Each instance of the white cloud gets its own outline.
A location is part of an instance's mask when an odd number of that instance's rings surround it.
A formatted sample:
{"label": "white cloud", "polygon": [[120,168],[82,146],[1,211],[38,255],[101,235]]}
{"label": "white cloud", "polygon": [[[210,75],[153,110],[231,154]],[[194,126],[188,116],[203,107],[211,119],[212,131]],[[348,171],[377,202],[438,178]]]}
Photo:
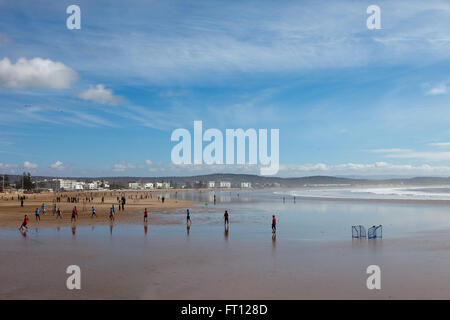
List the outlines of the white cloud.
{"label": "white cloud", "polygon": [[89,100],[97,103],[114,106],[123,101],[123,97],[114,94],[111,89],[106,89],[103,84],[99,84],[94,87],[90,85],[89,89],[79,94],[78,97],[85,100]]}
{"label": "white cloud", "polygon": [[38,168],[38,165],[34,163],[27,161],[25,161],[23,165],[23,168],[26,169],[34,169]]}
{"label": "white cloud", "polygon": [[413,176],[446,176],[450,175],[450,166],[433,166],[426,164],[414,166],[407,164],[393,164],[385,162],[374,162],[376,163],[362,164],[350,163],[333,165],[319,164],[289,165],[280,165],[280,176],[291,176],[326,175],[341,175],[382,176],[394,175]]}
{"label": "white cloud", "polygon": [[145,160],[145,164],[149,166],[150,166],[154,163],[150,160]]}
{"label": "white cloud", "polygon": [[377,149],[371,150],[371,152],[376,153],[400,153],[409,152],[412,150],[408,149],[392,148],[390,149]]}
{"label": "white cloud", "polygon": [[437,142],[436,143],[432,143],[428,144],[431,146],[440,147],[446,148],[444,147],[450,147],[450,142]]}
{"label": "white cloud", "polygon": [[64,163],[60,161],[57,161],[51,165],[50,164],[50,168],[58,170],[62,170],[66,168],[65,164]]}
{"label": "white cloud", "polygon": [[434,87],[427,91],[426,95],[440,95],[447,94],[448,90],[448,88],[447,84],[443,83],[440,84]]}
{"label": "white cloud", "polygon": [[49,59],[43,59],[38,57],[29,60],[22,58],[18,59],[16,63],[12,64],[8,58],[0,59],[0,85],[11,88],[26,88],[24,87],[39,88],[65,89],[70,87],[72,83],[78,79],[77,73],[69,67],[60,62],[55,62]]}
{"label": "white cloud", "polygon": [[[371,152],[376,153],[383,153],[385,157],[389,158],[410,159],[419,159],[427,161],[435,162],[444,161],[450,160],[450,151],[418,151],[407,149],[393,149],[379,149],[371,150]],[[449,143],[431,143],[430,145],[437,147],[442,147],[450,145]]]}
{"label": "white cloud", "polygon": [[0,163],[0,169],[3,170],[13,169],[18,168],[18,165],[14,164],[10,164]]}
{"label": "white cloud", "polygon": [[112,168],[112,171],[119,172],[123,172],[128,169],[135,169],[136,167],[136,166],[130,163],[117,163],[119,164],[114,164]]}

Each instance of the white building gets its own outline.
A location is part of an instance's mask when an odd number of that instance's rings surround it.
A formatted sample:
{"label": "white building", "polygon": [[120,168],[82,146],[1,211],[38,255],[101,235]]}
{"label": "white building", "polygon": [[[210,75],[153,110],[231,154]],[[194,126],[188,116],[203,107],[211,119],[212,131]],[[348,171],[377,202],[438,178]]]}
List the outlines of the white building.
{"label": "white building", "polygon": [[163,182],[163,189],[170,189],[170,182]]}
{"label": "white building", "polygon": [[97,183],[93,182],[87,184],[87,188],[90,190],[94,190],[98,189],[98,187]]}
{"label": "white building", "polygon": [[207,187],[210,188],[215,188],[215,181],[208,181],[207,183]]}
{"label": "white building", "polygon": [[57,179],[57,180],[59,183],[59,189],[68,191],[79,190],[83,190],[84,188],[85,183],[74,180],[66,179]]}
{"label": "white building", "polygon": [[141,184],[137,182],[130,182],[128,185],[130,190],[131,189],[136,190],[141,188]]}
{"label": "white building", "polygon": [[251,183],[249,182],[241,182],[240,186],[242,187],[240,188],[251,188]]}
{"label": "white building", "polygon": [[231,188],[231,182],[227,181],[220,181],[219,183],[219,187],[222,188]]}
{"label": "white building", "polygon": [[154,189],[154,184],[152,183],[145,183],[144,185],[144,189]]}
{"label": "white building", "polygon": [[74,190],[75,189],[77,191],[82,191],[84,188],[84,184],[85,186],[84,182],[76,182]]}

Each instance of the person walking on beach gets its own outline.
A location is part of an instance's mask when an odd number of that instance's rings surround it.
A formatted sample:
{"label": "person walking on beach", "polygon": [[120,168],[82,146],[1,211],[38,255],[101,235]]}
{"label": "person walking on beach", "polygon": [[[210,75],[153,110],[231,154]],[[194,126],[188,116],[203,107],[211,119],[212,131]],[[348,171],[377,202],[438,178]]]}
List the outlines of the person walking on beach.
{"label": "person walking on beach", "polygon": [[111,207],[110,212],[110,213],[109,217],[111,221],[114,221],[114,207]]}
{"label": "person walking on beach", "polygon": [[186,221],[189,226],[191,225],[191,220],[190,216],[191,217],[190,211],[191,210],[187,209],[187,218],[186,216],[187,220],[188,221]]}
{"label": "person walking on beach", "polygon": [[60,208],[58,208],[56,212],[56,219],[62,219],[62,214]]}
{"label": "person walking on beach", "polygon": [[29,218],[28,217],[26,214],[24,217],[24,219],[20,228],[18,228],[22,230],[24,229],[28,229],[27,225],[28,223]]}
{"label": "person walking on beach", "polygon": [[227,209],[224,214],[224,225],[228,226],[229,224],[229,215]]}
{"label": "person walking on beach", "polygon": [[96,217],[96,211],[94,206],[92,206],[92,212],[91,217],[92,219],[95,215]]}
{"label": "person walking on beach", "polygon": [[272,233],[275,233],[276,231],[276,219],[274,214],[272,217]]}
{"label": "person walking on beach", "polygon": [[23,207],[24,199],[24,197],[22,196],[20,197],[21,207]]}
{"label": "person walking on beach", "polygon": [[42,212],[44,216],[46,213],[46,206],[43,202],[41,209],[42,207]]}
{"label": "person walking on beach", "polygon": [[53,209],[53,215],[55,215],[57,211],[57,206],[55,202]]}
{"label": "person walking on beach", "polygon": [[144,222],[147,223],[148,217],[148,212],[147,208],[145,208],[144,213]]}
{"label": "person walking on beach", "polygon": [[75,221],[77,220],[78,212],[76,205],[72,211],[71,222],[75,220]]}
{"label": "person walking on beach", "polygon": [[40,213],[39,208],[36,208],[35,212],[36,220],[39,220],[40,222]]}

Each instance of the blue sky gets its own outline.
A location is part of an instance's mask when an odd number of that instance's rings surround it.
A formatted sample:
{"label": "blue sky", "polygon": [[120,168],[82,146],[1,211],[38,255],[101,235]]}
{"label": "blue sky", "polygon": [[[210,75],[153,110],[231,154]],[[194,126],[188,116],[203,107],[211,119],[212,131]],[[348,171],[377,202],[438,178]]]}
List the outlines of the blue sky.
{"label": "blue sky", "polygon": [[[176,166],[171,163],[171,131],[180,127],[192,130],[194,120],[202,120],[205,128],[280,129],[280,176],[331,175],[443,175],[450,176],[450,5],[447,1],[144,1],[0,1],[0,172],[17,173],[25,169],[35,174],[66,176],[102,176],[121,175],[144,176],[183,175],[218,172],[258,173],[252,166]],[[66,9],[71,3],[81,7],[81,30],[67,30],[66,25]],[[366,7],[376,3],[381,9],[381,30],[368,30]]]}

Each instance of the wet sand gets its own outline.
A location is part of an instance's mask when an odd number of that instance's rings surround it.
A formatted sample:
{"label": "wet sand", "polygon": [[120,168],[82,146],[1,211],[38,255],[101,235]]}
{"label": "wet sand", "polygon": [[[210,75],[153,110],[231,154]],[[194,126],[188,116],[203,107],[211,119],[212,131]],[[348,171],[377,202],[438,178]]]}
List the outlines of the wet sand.
{"label": "wet sand", "polygon": [[[217,228],[217,234],[204,241],[201,228],[192,229],[188,237],[180,226],[173,230],[159,230],[160,226],[151,227],[147,235],[132,237],[108,237],[106,229],[103,237],[74,236],[60,236],[56,241],[50,237],[21,239],[7,237],[2,240],[0,273],[2,277],[0,288],[0,299],[235,299],[450,299],[450,258],[447,232],[430,241],[428,237],[376,241],[358,240],[323,242],[297,242],[273,240],[269,235],[266,240],[257,242],[239,238],[236,228],[230,228],[228,237]],[[66,267],[72,264],[78,264],[82,271],[82,290],[66,290]],[[366,267],[374,263],[381,267],[381,290],[367,290],[366,285]]]}

